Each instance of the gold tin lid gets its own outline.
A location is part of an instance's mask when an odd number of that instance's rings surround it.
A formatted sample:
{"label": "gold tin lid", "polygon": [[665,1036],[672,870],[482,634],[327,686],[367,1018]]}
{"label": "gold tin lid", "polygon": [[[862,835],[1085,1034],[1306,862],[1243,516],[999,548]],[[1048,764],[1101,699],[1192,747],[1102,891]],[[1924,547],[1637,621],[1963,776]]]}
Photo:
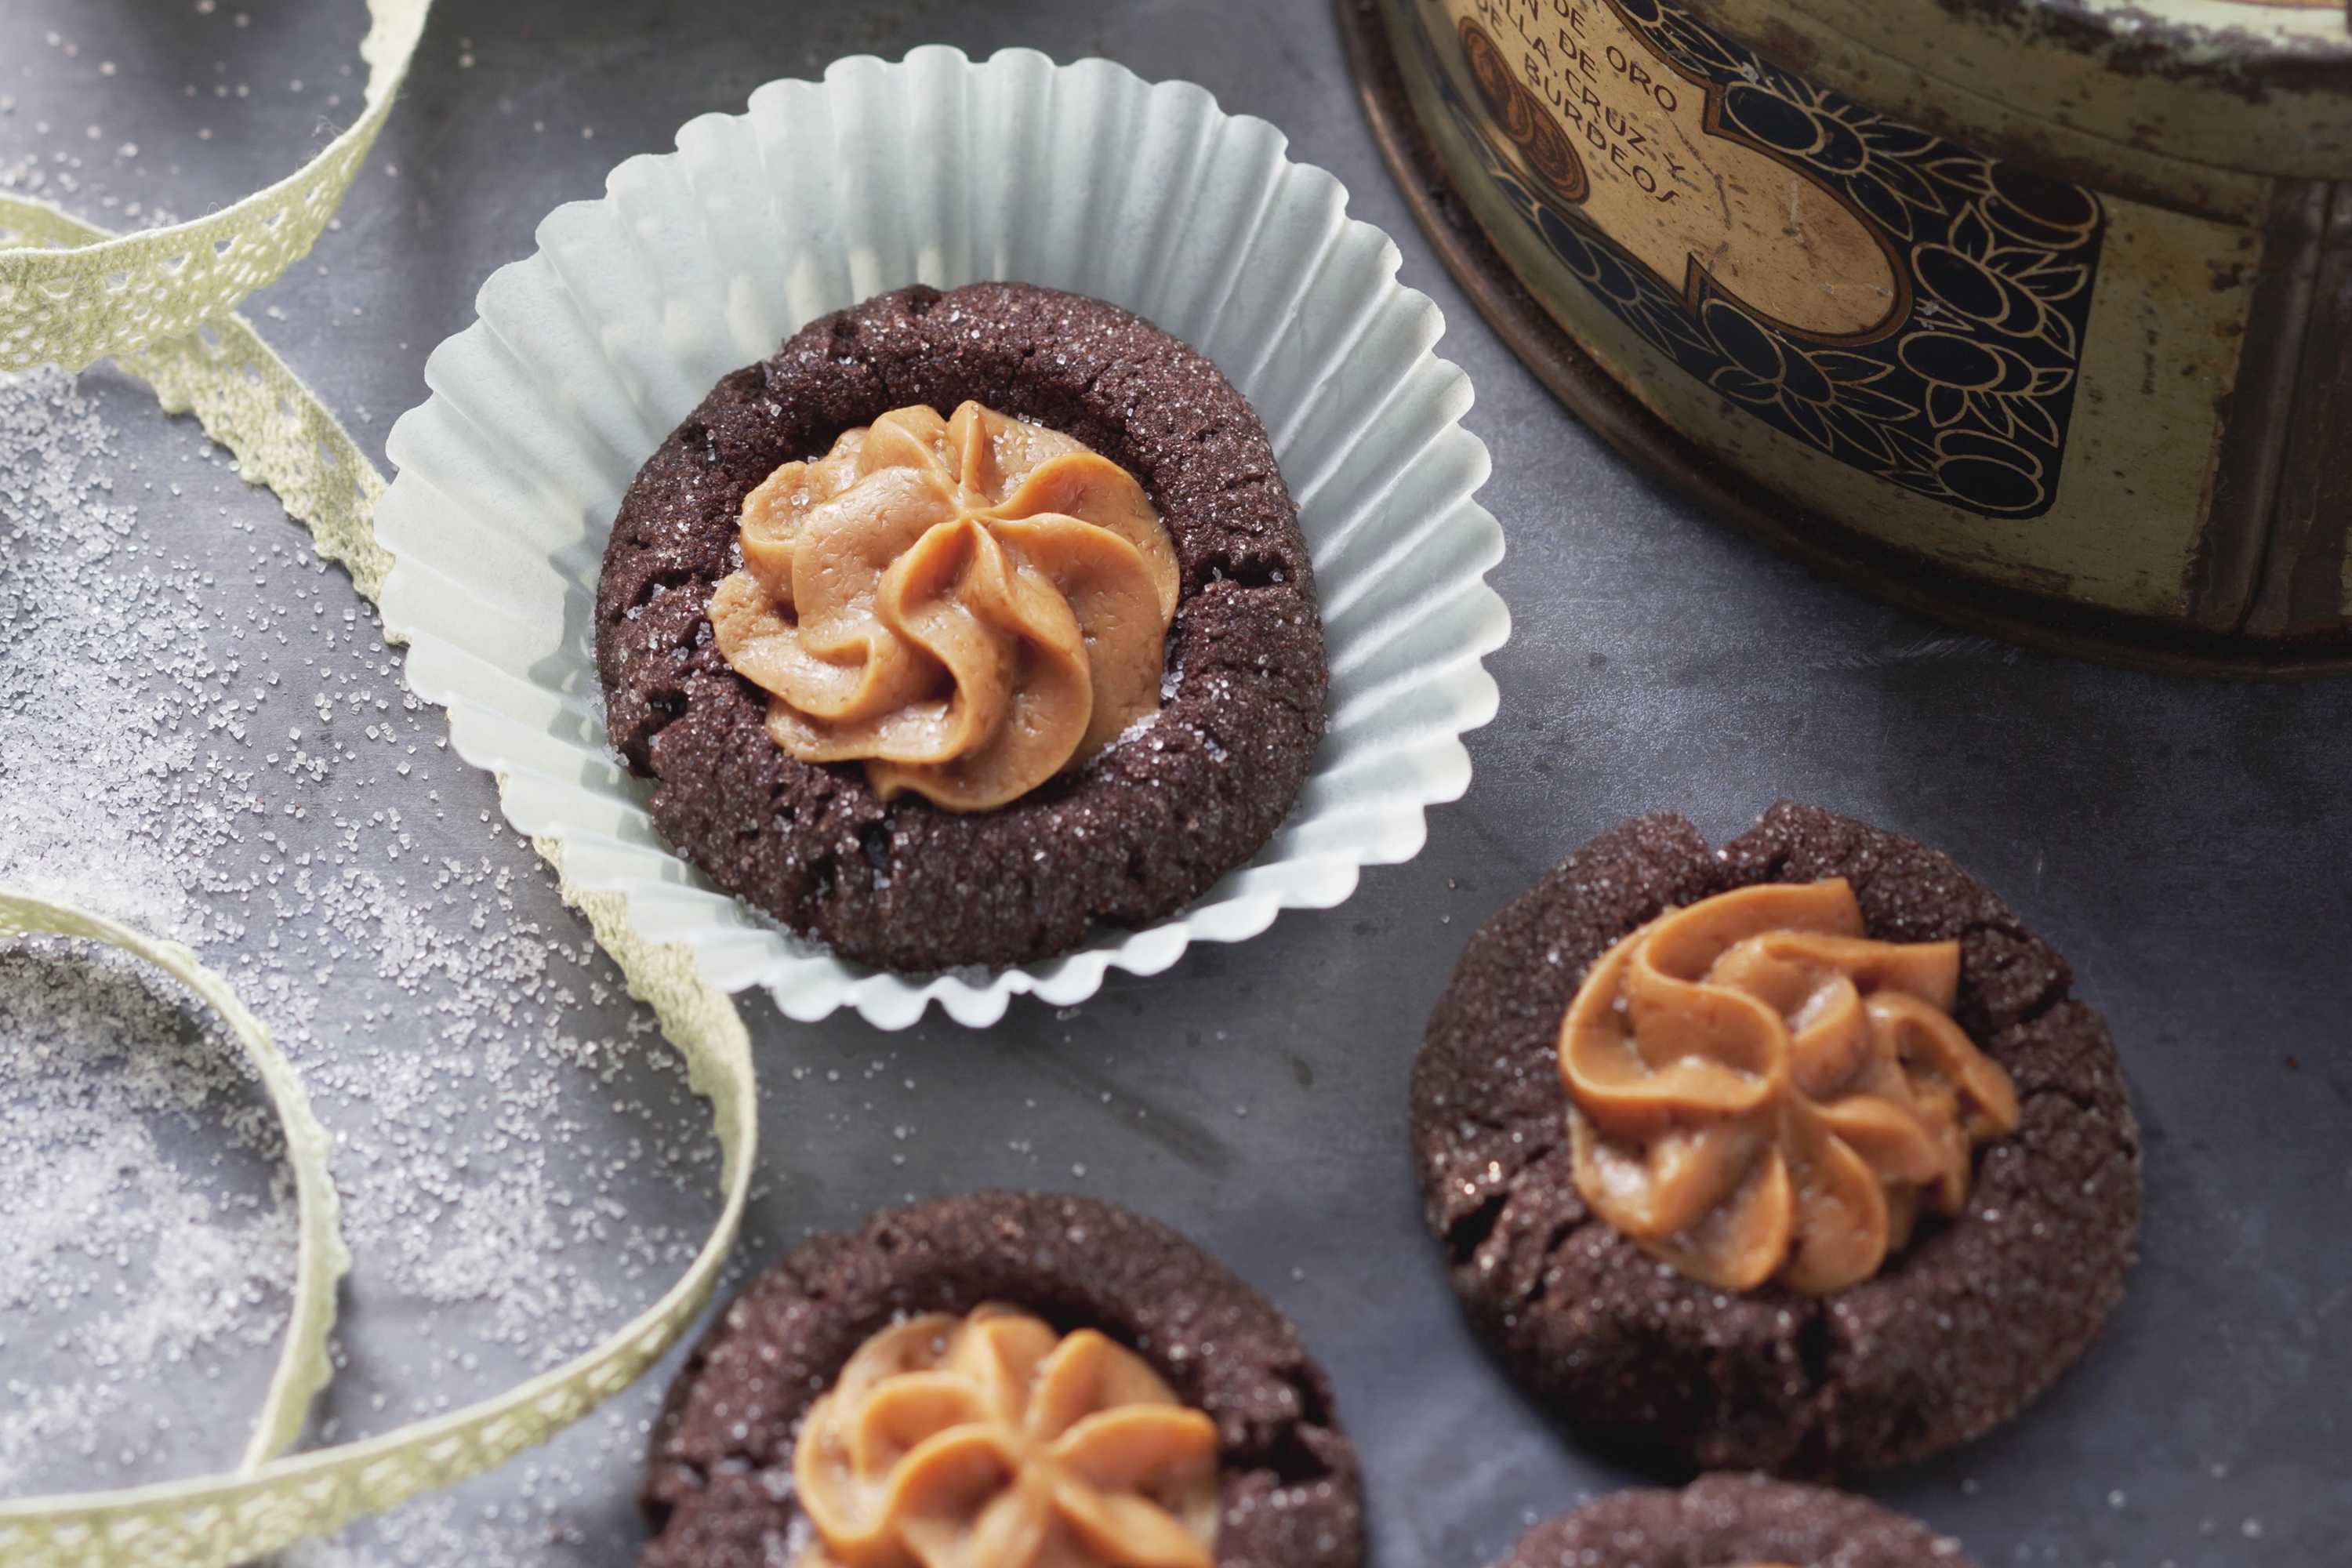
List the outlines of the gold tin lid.
{"label": "gold tin lid", "polygon": [[1688,0],[1689,14],[1820,84],[1999,155],[2047,158],[2052,125],[2116,144],[2101,162],[2109,189],[2119,173],[2148,192],[2179,195],[2200,186],[2195,164],[2275,176],[2331,180],[2352,178],[2352,13],[2343,0]]}

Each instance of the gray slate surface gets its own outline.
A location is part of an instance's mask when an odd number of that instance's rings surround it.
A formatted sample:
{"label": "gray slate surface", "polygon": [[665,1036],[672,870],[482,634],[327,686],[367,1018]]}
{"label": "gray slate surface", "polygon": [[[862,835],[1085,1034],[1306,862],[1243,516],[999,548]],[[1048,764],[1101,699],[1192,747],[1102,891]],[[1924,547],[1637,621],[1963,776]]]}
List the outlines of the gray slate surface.
{"label": "gray slate surface", "polygon": [[[745,1246],[747,1259],[905,1196],[992,1184],[1067,1186],[1129,1203],[1190,1230],[1293,1312],[1331,1370],[1367,1466],[1383,1565],[1475,1568],[1536,1516],[1640,1478],[1566,1439],[1517,1396],[1460,1328],[1419,1220],[1402,1132],[1405,1074],[1423,1019],[1468,931],[1580,840],[1632,813],[1675,806],[1720,838],[1781,794],[1862,815],[1949,849],[2065,952],[2121,1042],[2148,1147],[2146,1259],[2105,1340],[2040,1407],[1984,1443],[1867,1489],[1962,1537],[1983,1563],[2309,1563],[2335,1560],[2352,1524],[2352,1257],[2342,1218],[2351,1199],[2352,683],[2244,687],[2120,673],[1963,638],[1811,577],[1662,495],[1563,415],[1461,299],[1412,226],[1370,144],[1322,0],[780,5],[446,1],[435,18],[404,102],[318,256],[255,303],[273,341],[376,453],[436,342],[470,321],[472,292],[558,202],[594,195],[614,162],[667,146],[681,122],[845,53],[898,54],[924,41],[1108,56],[1155,78],[1189,78],[1288,132],[1294,155],[1334,170],[1450,321],[1441,351],[1470,372],[1511,554],[1494,575],[1517,628],[1496,659],[1503,717],[1472,742],[1477,778],[1465,803],[1435,813],[1428,849],[1328,914],[1292,914],[1244,946],[1200,948],[1164,977],[1115,979],[1073,1016],[1025,1003],[984,1037],[940,1023],[887,1037],[850,1018],[799,1027],[751,1003],[765,1076],[768,1181]],[[228,79],[325,79],[357,40],[356,6],[252,5],[254,26],[230,34],[183,0],[7,0],[0,8],[1,153],[56,144],[28,123],[42,110],[147,145],[137,185],[190,216],[281,173],[289,138],[317,145],[317,103],[261,92],[221,106],[213,143],[188,142],[179,83],[233,54]],[[637,1544],[625,1459],[613,1443],[571,1452],[580,1491],[547,1560],[618,1568]],[[449,767],[436,783],[472,816],[488,784]],[[34,44],[45,23],[83,36],[76,61]],[[468,1511],[521,1484],[509,1475],[468,1489]],[[551,890],[529,876],[520,896],[563,925]],[[142,412],[126,393],[112,417],[135,435]]]}

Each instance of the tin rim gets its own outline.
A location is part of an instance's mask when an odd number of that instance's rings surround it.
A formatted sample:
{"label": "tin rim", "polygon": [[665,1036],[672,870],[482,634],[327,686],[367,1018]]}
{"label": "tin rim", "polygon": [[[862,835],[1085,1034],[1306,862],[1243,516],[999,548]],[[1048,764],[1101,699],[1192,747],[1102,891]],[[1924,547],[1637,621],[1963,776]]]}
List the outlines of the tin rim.
{"label": "tin rim", "polygon": [[1493,329],[1562,404],[1615,450],[1707,513],[1832,578],[1928,618],[2041,651],[2141,670],[2245,679],[2303,679],[2352,671],[2352,640],[2336,637],[2263,642],[2179,626],[1970,581],[1767,490],[1675,429],[1597,365],[1512,273],[1466,206],[1452,198],[1453,179],[1412,113],[1391,42],[1373,0],[1333,0],[1342,40],[1374,140],[1408,207],[1454,279]]}

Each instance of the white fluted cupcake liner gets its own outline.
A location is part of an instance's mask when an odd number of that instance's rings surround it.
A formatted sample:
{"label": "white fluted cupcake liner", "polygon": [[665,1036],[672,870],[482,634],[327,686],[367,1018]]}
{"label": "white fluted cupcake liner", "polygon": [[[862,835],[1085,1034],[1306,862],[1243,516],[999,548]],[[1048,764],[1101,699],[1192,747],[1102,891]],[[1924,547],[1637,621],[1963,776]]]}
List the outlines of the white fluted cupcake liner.
{"label": "white fluted cupcake liner", "polygon": [[[1108,968],[1156,973],[1196,941],[1238,942],[1263,931],[1282,909],[1336,906],[1354,889],[1361,867],[1408,860],[1424,843],[1426,807],[1460,797],[1471,774],[1461,735],[1493,718],[1497,691],[1480,661],[1507,639],[1508,614],[1483,578],[1503,553],[1500,527],[1474,500],[1490,468],[1485,446],[1457,424],[1472,399],[1465,374],[1430,352],[1444,326],[1433,303],[1396,282],[1399,252],[1382,232],[1345,216],[1345,191],[1328,173],[1286,159],[1284,135],[1262,120],[1225,114],[1199,86],[1148,83],[1118,66],[1008,50],[982,62],[934,47],[894,64],[865,57],[835,62],[821,82],[771,82],[737,115],[707,114],[681,130],[677,153],[631,158],[613,172],[604,199],[560,207],[539,226],[537,254],[496,272],[478,294],[478,321],[438,346],[425,367],[433,396],[397,422],[387,446],[400,473],[377,510],[378,533],[397,557],[381,597],[387,629],[407,639],[410,684],[447,709],[459,753],[507,777],[506,814],[520,830],[559,840],[576,884],[622,893],[643,936],[690,946],[719,984],[767,987],[784,1014],[806,1021],[848,1005],[884,1028],[914,1023],[932,999],[966,1025],[992,1024],[1018,993],[1066,1006],[1094,994]],[[1255,405],[1297,503],[1318,575],[1331,674],[1328,734],[1294,814],[1261,852],[1180,913],[1140,931],[1105,929],[1068,955],[1024,967],[903,977],[841,960],[721,893],[663,843],[604,735],[591,624],[595,584],[610,522],[636,468],[724,373],[758,359],[811,318],[911,282],[947,286],[1007,278],[1099,297],[1136,311],[1208,354]]]}

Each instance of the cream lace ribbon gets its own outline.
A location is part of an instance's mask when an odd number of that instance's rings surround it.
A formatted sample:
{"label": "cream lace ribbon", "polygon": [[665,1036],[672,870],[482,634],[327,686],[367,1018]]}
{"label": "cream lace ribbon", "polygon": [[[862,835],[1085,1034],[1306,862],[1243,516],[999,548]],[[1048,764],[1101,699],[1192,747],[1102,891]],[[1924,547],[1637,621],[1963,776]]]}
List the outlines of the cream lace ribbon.
{"label": "cream lace ribbon", "polygon": [[0,369],[23,369],[50,363],[77,371],[109,354],[123,354],[190,331],[230,309],[308,252],[335,209],[387,116],[422,32],[432,0],[368,0],[371,26],[359,48],[369,68],[361,115],[312,161],[280,181],[206,216],[174,226],[119,236],[99,231],[62,250],[43,246],[62,237],[7,221],[26,209],[53,210],[12,198],[0,217],[16,247],[0,250]]}
{"label": "cream lace ribbon", "polygon": [[[110,943],[165,969],[221,1014],[254,1063],[282,1126],[296,1184],[299,1236],[293,1305],[283,1348],[241,1462],[230,1472],[136,1488],[0,1501],[0,1561],[14,1568],[209,1568],[261,1555],[484,1471],[551,1436],[633,1382],[680,1337],[706,1302],[739,1230],[756,1154],[756,1097],[746,1034],[730,1001],[704,981],[685,950],[647,944],[627,927],[623,899],[561,885],[564,898],[587,915],[596,940],[619,965],[633,995],[654,1005],[665,1035],[686,1057],[691,1086],[709,1100],[722,1155],[723,1205],[718,1221],[686,1274],[646,1311],[583,1354],[503,1393],[436,1418],[331,1448],[278,1457],[299,1432],[310,1398],[331,1379],[328,1340],[334,1318],[336,1285],[350,1266],[327,1160],[327,1141],[288,1061],[224,982],[179,944],[157,941],[91,914],[0,887],[0,938],[47,931]],[[562,873],[555,845],[541,839],[537,847]]]}
{"label": "cream lace ribbon", "polygon": [[[534,846],[555,869],[562,896],[587,917],[593,935],[686,1061],[692,1088],[709,1100],[721,1155],[722,1208],[689,1268],[653,1305],[583,1354],[507,1391],[427,1421],[333,1447],[288,1455],[311,1396],[326,1383],[336,1283],[348,1268],[321,1131],[287,1061],[225,985],[186,951],[80,911],[0,889],[0,938],[44,931],[110,942],[167,970],[222,1014],[255,1064],[282,1123],[295,1175],[299,1231],[294,1301],[284,1348],[240,1465],[226,1473],[129,1489],[0,1500],[0,1563],[14,1568],[204,1568],[259,1556],[489,1469],[551,1436],[633,1382],[682,1335],[708,1300],[740,1229],[757,1149],[757,1097],[747,1034],[730,999],[703,977],[688,949],[649,943],[631,929],[621,896],[579,889],[564,878],[558,844],[541,837]],[[374,133],[415,42],[429,0],[370,0],[368,111],[315,163],[272,188],[195,224],[130,237],[163,245],[116,247],[117,237],[40,203],[0,195],[0,230],[31,243],[75,249],[0,251],[0,368],[54,362],[78,368],[109,353],[152,384],[166,412],[193,412],[208,435],[236,456],[242,478],[269,487],[312,535],[319,555],[346,566],[358,591],[373,603],[392,559],[370,524],[385,483],[331,413],[241,318],[220,313],[309,247]],[[175,247],[175,236],[242,258],[236,269],[170,265]],[[143,287],[141,306],[127,307],[107,275],[119,268]]]}

